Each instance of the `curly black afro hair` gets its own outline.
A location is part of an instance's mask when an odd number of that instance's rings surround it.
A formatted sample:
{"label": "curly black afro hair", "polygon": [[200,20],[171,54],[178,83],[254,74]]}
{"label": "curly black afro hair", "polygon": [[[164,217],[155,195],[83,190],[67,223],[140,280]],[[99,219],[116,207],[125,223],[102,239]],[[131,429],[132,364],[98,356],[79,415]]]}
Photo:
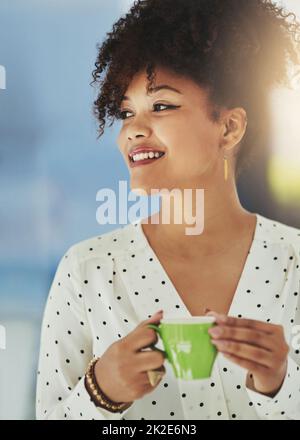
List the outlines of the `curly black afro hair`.
{"label": "curly black afro hair", "polygon": [[155,82],[155,67],[162,67],[193,80],[200,86],[207,90],[212,110],[209,116],[216,122],[220,114],[218,110],[224,108],[243,107],[247,113],[248,121],[247,129],[237,153],[235,174],[237,178],[246,165],[250,163],[252,147],[257,142],[266,119],[267,100],[268,92],[273,86],[280,85],[290,87],[289,67],[298,68],[300,63],[299,46],[300,24],[294,14],[268,0],[136,0],[130,10],[115,23],[103,42],[97,45],[98,53],[91,85],[99,84],[99,92],[94,103],[93,112],[99,122],[99,137],[103,135],[106,116],[112,120],[110,127],[116,119],[120,119],[120,110],[121,100],[134,74],[142,70],[147,72],[148,92]]}

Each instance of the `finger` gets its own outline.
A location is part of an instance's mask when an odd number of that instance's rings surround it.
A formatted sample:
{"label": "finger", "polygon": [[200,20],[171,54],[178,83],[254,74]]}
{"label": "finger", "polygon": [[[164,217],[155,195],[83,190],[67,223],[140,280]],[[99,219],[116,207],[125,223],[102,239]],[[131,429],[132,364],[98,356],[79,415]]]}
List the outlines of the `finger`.
{"label": "finger", "polygon": [[[151,369],[149,368],[146,370],[144,370],[138,374],[139,379],[139,381],[141,377],[145,379],[146,379],[146,381],[145,383],[149,382],[149,380],[147,374],[147,372]],[[166,369],[163,364],[159,367],[154,369],[153,367],[152,369],[153,371],[157,371],[164,374],[163,375],[167,374],[166,373]]]}
{"label": "finger", "polygon": [[163,310],[160,310],[156,312],[149,318],[140,322],[137,326],[136,329],[144,326],[147,324],[152,323],[154,323],[161,319],[163,315]]}
{"label": "finger", "polygon": [[138,353],[142,350],[149,348],[153,345],[155,345],[158,341],[158,336],[154,329],[153,329],[145,327],[143,328],[138,331],[134,340],[132,343],[132,346],[134,353]]}
{"label": "finger", "polygon": [[269,368],[265,366],[249,360],[247,359],[241,358],[235,355],[227,353],[223,353],[223,356],[230,360],[236,364],[249,371],[253,374],[263,374],[267,375],[271,373]]}
{"label": "finger", "polygon": [[270,334],[274,333],[278,333],[282,330],[282,326],[255,320],[244,318],[239,318],[231,317],[214,312],[210,312],[205,315],[208,316],[214,316],[218,325],[218,323],[236,327],[243,327],[260,330]]}
{"label": "finger", "polygon": [[137,354],[136,359],[136,365],[137,371],[141,372],[145,372],[149,370],[159,369],[160,368],[164,367],[164,364],[165,360],[162,354],[158,352],[149,351],[147,352],[141,352]]}
{"label": "finger", "polygon": [[[152,388],[152,390],[160,383],[166,372],[165,369],[161,368],[155,368],[157,369],[152,369],[147,371],[145,374],[145,381],[147,377],[148,383],[149,384],[150,384]],[[151,370],[151,375],[150,377],[150,372]],[[151,381],[151,376],[152,376],[152,380]]]}
{"label": "finger", "polygon": [[166,372],[160,371],[157,369],[154,371],[158,371],[161,373],[155,378],[159,380],[157,380],[155,385],[153,386],[150,381],[150,379],[148,375],[148,372],[142,373],[145,386],[144,384],[147,393],[152,393],[155,388],[160,384]]}
{"label": "finger", "polygon": [[261,347],[269,351],[275,351],[278,347],[278,339],[277,341],[270,335],[263,332],[259,330],[239,327],[235,327],[223,325],[220,324],[208,330],[208,332],[213,338],[217,340],[221,339],[247,343],[257,347]]}
{"label": "finger", "polygon": [[127,337],[130,344],[134,352],[137,352],[144,348],[148,347],[150,345],[158,343],[158,336],[155,330],[147,327],[147,324],[151,323],[158,325],[163,316],[162,313],[157,313],[150,318],[140,323],[133,332],[130,333]]}
{"label": "finger", "polygon": [[255,347],[248,344],[222,340],[212,340],[213,343],[217,348],[220,352],[225,353],[232,354],[243,359],[254,362],[269,368],[274,366],[274,354],[262,348]]}

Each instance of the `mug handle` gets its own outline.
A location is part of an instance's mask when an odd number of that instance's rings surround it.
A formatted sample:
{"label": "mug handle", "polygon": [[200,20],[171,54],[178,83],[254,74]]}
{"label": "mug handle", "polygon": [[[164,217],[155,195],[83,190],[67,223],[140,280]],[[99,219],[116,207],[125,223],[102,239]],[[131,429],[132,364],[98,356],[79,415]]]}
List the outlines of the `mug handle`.
{"label": "mug handle", "polygon": [[[147,327],[150,328],[154,329],[159,335],[161,337],[160,329],[159,326],[158,326],[154,324],[147,324]],[[165,351],[158,348],[153,344],[154,345],[150,345],[150,346],[153,350],[158,351],[162,353],[166,359],[168,359],[167,355]]]}

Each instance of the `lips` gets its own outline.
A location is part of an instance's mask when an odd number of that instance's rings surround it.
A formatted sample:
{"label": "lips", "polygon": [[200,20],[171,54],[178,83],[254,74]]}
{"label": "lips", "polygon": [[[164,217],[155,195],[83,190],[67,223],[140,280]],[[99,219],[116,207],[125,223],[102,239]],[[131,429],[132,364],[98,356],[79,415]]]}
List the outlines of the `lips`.
{"label": "lips", "polygon": [[141,166],[149,165],[159,161],[163,159],[164,158],[166,154],[161,152],[160,153],[160,157],[155,159],[147,159],[135,161],[132,160],[134,159],[129,159],[129,164],[130,168],[133,168]]}
{"label": "lips", "polygon": [[140,147],[136,147],[131,150],[128,155],[131,160],[132,160],[133,156],[140,153],[149,152],[154,152],[165,153],[165,152],[157,148],[153,147],[148,147],[138,146]]}

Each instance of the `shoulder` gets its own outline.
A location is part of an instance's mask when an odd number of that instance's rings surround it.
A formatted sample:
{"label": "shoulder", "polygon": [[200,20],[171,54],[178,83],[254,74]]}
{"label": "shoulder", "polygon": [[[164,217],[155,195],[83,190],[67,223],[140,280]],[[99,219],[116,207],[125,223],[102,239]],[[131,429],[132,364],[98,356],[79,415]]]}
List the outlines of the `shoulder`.
{"label": "shoulder", "polygon": [[300,257],[300,229],[286,224],[273,219],[268,218],[258,214],[258,223],[257,227],[259,232],[260,237],[265,241],[275,244],[279,244],[283,247],[290,247],[294,248],[296,254]]}
{"label": "shoulder", "polygon": [[78,242],[70,246],[64,256],[79,264],[84,263],[94,259],[94,258],[106,260],[111,260],[120,255],[129,252],[132,247],[138,245],[136,238],[136,231],[137,223],[129,223],[129,224],[118,228],[100,235],[94,236]]}

